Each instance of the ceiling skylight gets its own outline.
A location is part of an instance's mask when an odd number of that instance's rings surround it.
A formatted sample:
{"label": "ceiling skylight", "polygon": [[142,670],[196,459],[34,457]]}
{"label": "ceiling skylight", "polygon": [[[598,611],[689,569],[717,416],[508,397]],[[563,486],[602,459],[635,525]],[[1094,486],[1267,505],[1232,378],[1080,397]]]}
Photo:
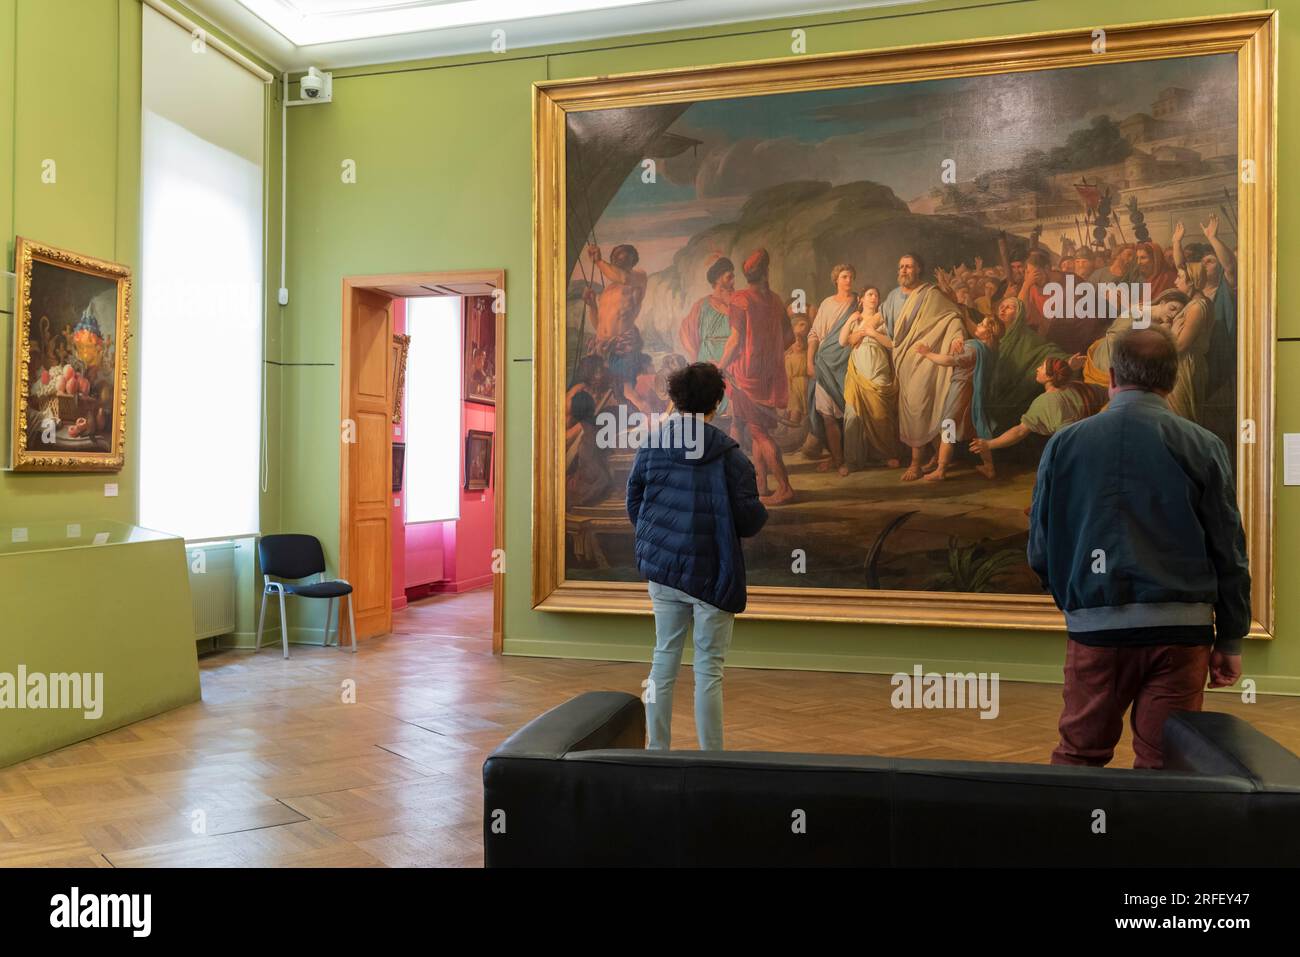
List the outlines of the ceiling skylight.
{"label": "ceiling skylight", "polygon": [[598,12],[665,2],[661,0],[238,0],[241,4],[297,47],[425,31],[477,26],[505,28],[511,21],[541,17]]}

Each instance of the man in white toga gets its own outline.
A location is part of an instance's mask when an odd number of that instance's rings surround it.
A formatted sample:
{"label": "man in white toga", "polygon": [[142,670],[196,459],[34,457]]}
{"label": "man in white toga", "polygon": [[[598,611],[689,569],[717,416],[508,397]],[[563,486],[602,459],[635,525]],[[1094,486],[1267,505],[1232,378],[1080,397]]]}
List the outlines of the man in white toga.
{"label": "man in white toga", "polygon": [[[899,431],[901,441],[911,448],[911,463],[900,479],[905,482],[921,479],[924,470],[937,462],[936,440],[943,440],[943,407],[953,373],[952,368],[927,361],[915,349],[916,344],[925,344],[932,351],[947,355],[954,341],[964,337],[962,321],[952,302],[932,283],[923,281],[924,261],[916,253],[907,253],[900,257],[898,268],[898,286],[886,298],[881,308],[887,335],[895,342],[893,352],[898,388]],[[948,430],[952,441],[956,441],[957,429]]]}

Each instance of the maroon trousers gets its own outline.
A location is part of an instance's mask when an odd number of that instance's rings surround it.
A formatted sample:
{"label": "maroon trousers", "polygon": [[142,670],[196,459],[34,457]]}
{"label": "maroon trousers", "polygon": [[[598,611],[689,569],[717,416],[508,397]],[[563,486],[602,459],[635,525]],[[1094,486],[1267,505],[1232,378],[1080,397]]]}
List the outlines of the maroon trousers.
{"label": "maroon trousers", "polygon": [[1063,695],[1064,705],[1059,724],[1060,743],[1051,756],[1051,764],[1106,766],[1122,733],[1124,713],[1130,707],[1136,768],[1160,769],[1163,765],[1162,741],[1164,720],[1174,710],[1201,711],[1211,651],[1210,645],[1162,645],[1127,647],[1094,647],[1067,640]]}

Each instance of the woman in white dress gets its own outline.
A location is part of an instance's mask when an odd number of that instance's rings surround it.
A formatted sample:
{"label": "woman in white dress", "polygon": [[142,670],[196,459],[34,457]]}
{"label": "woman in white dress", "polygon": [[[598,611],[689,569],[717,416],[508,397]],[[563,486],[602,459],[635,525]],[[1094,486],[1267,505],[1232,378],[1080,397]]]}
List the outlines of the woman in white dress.
{"label": "woman in white dress", "polygon": [[879,310],[881,295],[877,287],[869,286],[861,294],[860,309],[849,318],[839,333],[840,344],[851,350],[845,376],[844,447],[845,462],[851,468],[862,468],[882,462],[892,469],[900,466],[897,413],[897,388],[892,357],[893,343],[884,331],[883,317]]}

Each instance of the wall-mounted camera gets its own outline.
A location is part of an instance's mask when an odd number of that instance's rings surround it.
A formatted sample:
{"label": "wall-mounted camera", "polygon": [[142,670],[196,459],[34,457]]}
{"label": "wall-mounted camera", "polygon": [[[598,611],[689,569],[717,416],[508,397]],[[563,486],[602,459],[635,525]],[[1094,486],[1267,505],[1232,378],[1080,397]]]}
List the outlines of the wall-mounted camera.
{"label": "wall-mounted camera", "polygon": [[332,98],[332,74],[328,72],[323,72],[312,66],[299,80],[300,99],[288,101],[287,106],[296,106],[330,102]]}

